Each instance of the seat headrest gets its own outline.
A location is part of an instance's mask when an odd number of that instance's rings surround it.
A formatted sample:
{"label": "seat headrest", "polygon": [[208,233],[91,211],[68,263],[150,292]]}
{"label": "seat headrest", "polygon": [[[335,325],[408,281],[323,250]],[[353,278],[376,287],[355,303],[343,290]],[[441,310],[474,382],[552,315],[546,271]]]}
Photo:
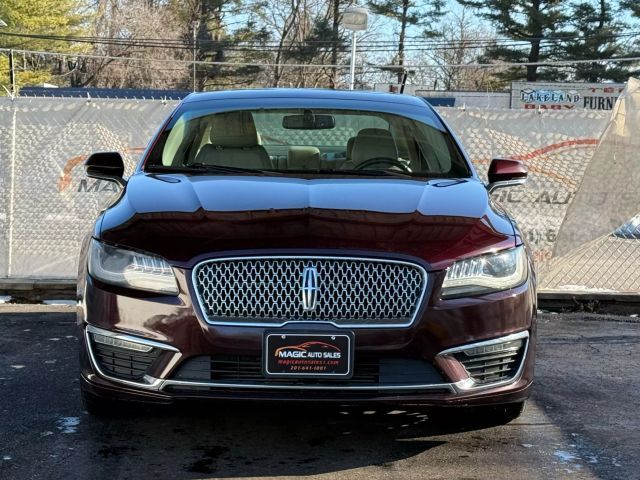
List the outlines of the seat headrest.
{"label": "seat headrest", "polygon": [[307,170],[320,168],[320,151],[317,147],[297,146],[293,146],[289,148],[287,162],[288,168],[295,170]]}
{"label": "seat headrest", "polygon": [[396,159],[398,158],[398,154],[394,139],[388,130],[376,128],[366,128],[359,131],[353,143],[352,156],[353,163],[357,165],[365,161],[373,158],[382,157]]}
{"label": "seat headrest", "polygon": [[210,141],[213,146],[220,147],[251,147],[259,145],[259,139],[251,112],[247,111],[237,111],[215,114],[212,118],[210,136]]}
{"label": "seat headrest", "polygon": [[346,148],[346,159],[349,160],[352,158],[353,145],[356,137],[350,137],[348,140]]}

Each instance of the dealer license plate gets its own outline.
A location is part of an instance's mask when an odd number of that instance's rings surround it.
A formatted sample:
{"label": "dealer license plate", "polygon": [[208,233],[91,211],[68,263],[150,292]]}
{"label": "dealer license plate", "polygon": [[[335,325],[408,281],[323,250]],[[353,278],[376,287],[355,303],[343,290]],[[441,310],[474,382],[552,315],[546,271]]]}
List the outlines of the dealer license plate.
{"label": "dealer license plate", "polygon": [[352,376],[353,355],[353,341],[354,337],[352,332],[338,333],[299,333],[267,332],[265,336],[263,366],[264,374],[269,377],[341,378],[346,380]]}

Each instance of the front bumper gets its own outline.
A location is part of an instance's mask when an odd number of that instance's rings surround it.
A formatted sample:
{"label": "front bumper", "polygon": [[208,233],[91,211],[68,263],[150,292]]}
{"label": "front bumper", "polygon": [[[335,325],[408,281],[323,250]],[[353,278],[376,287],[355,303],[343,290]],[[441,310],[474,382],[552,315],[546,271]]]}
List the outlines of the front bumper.
{"label": "front bumper", "polygon": [[[422,384],[360,385],[335,383],[284,384],[271,382],[185,381],[174,378],[176,373],[186,360],[203,355],[219,354],[260,356],[265,328],[211,325],[202,320],[186,289],[179,297],[158,297],[121,291],[95,282],[87,276],[79,317],[83,335],[81,362],[84,389],[98,396],[135,401],[166,403],[188,399],[220,399],[275,401],[304,401],[354,403],[380,403],[438,405],[487,405],[522,401],[528,397],[533,377],[535,346],[535,298],[533,286],[528,282],[515,289],[483,296],[445,301],[439,300],[437,291],[432,291],[416,322],[407,328],[354,329],[356,340],[355,355],[392,356],[421,360],[434,366],[442,380]],[[501,343],[515,338],[523,340],[523,353],[518,359],[518,366],[507,380],[480,386],[454,357],[460,349],[471,349],[477,345]],[[131,342],[151,345],[159,351],[158,356],[143,377],[134,381],[118,378],[101,369],[90,338],[92,332]],[[282,327],[286,331],[308,328],[309,324],[288,324]],[[332,326],[314,324],[314,329],[336,329]],[[184,276],[178,282],[186,284]]]}

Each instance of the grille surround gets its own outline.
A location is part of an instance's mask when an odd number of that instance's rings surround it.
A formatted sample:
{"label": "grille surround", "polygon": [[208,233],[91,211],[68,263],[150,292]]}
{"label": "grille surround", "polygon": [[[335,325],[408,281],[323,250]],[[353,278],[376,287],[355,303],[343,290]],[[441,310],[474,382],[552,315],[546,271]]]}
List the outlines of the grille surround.
{"label": "grille surround", "polygon": [[[206,322],[213,325],[276,327],[292,322],[297,323],[306,322],[328,324],[343,328],[388,328],[407,327],[413,324],[424,301],[428,285],[428,272],[418,263],[374,257],[288,255],[284,256],[251,256],[210,259],[197,263],[192,272],[192,285],[201,311]],[[284,273],[284,279],[272,275],[267,282],[258,281],[232,282],[243,291],[231,292],[240,298],[240,308],[234,309],[233,300],[213,298],[220,293],[202,282],[214,283],[219,278],[229,279],[225,275],[252,268]],[[319,284],[319,302],[314,310],[304,310],[302,303],[302,274],[306,266],[315,266],[318,270]],[[266,300],[274,300],[286,303],[275,309],[260,302]],[[347,281],[372,277],[374,281],[367,285]],[[371,293],[377,294],[377,302],[356,301],[368,298]],[[346,282],[335,282],[336,274],[348,277]],[[217,302],[231,302],[231,306],[222,304],[223,309],[217,309]],[[392,307],[388,308],[381,304],[391,298]],[[247,300],[250,308],[243,308],[242,297]],[[266,288],[274,286],[288,290],[282,291]],[[359,287],[362,291],[357,298],[353,298]],[[399,281],[387,282],[381,281],[385,278]],[[399,279],[393,279],[394,273],[400,275]],[[381,313],[391,313],[396,315],[378,315]],[[232,289],[226,288],[223,292],[229,293]]]}

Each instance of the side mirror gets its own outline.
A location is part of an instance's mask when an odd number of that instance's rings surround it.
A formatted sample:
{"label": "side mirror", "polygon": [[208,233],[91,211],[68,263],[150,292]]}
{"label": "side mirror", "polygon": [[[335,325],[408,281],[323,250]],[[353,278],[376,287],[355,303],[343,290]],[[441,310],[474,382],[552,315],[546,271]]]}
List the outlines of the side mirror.
{"label": "side mirror", "polygon": [[101,152],[92,154],[85,162],[85,168],[87,176],[94,178],[115,182],[124,187],[126,183],[123,177],[124,173],[124,162],[122,156],[117,152]]}
{"label": "side mirror", "polygon": [[492,160],[489,168],[487,189],[490,193],[496,189],[506,187],[523,184],[526,180],[528,173],[528,171],[523,161],[497,158]]}

